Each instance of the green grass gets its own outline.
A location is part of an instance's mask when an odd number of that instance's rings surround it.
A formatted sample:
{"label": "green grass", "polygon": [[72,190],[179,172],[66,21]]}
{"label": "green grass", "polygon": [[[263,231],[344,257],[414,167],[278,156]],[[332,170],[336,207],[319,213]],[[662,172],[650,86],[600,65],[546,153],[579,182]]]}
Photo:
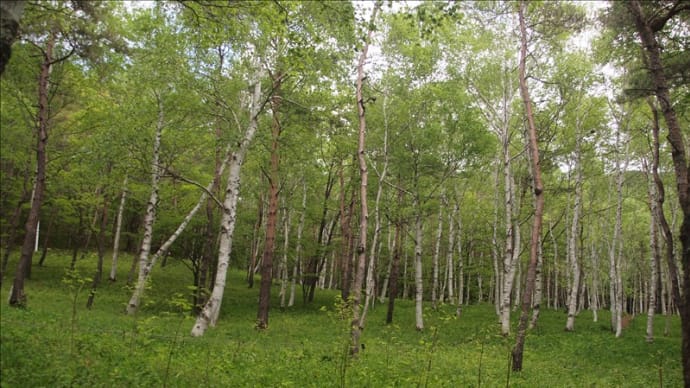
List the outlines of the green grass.
{"label": "green grass", "polygon": [[[93,309],[87,311],[88,283],[77,296],[76,315],[72,314],[75,281],[63,282],[69,262],[68,256],[58,252],[49,254],[46,267],[35,267],[26,288],[29,298],[27,309],[17,309],[6,306],[12,273],[5,279],[0,295],[0,387],[59,387],[63,386],[118,387],[160,386],[179,387],[338,387],[466,387],[479,386],[481,362],[481,385],[487,387],[506,386],[510,351],[514,338],[501,338],[492,305],[465,306],[461,319],[454,318],[454,306],[441,306],[438,311],[425,310],[425,332],[414,330],[414,306],[412,301],[399,301],[396,306],[395,325],[385,325],[385,306],[378,304],[369,314],[362,340],[366,347],[356,361],[345,357],[348,338],[348,321],[339,317],[336,301],[337,292],[318,290],[314,304],[302,305],[300,295],[295,307],[280,312],[275,288],[269,329],[263,332],[254,330],[258,289],[247,289],[242,272],[230,272],[218,326],[210,329],[202,338],[192,338],[189,334],[194,320],[180,307],[188,294],[192,276],[183,265],[174,261],[165,268],[155,267],[141,310],[136,317],[128,317],[122,313],[130,295],[122,280],[112,284],[106,281],[98,291]],[[680,325],[676,317],[671,323],[671,337],[658,336],[652,345],[644,341],[645,317],[636,318],[620,339],[615,338],[608,329],[609,314],[601,311],[598,323],[592,322],[591,312],[580,313],[573,333],[563,332],[566,317],[563,312],[543,311],[538,328],[528,333],[525,349],[524,370],[509,376],[511,387],[658,387],[660,372],[666,387],[682,387],[680,364]],[[79,262],[78,272],[82,278],[91,276],[95,267],[94,257]],[[124,279],[130,256],[121,260],[120,279]],[[664,317],[657,317],[656,331],[663,333]]]}

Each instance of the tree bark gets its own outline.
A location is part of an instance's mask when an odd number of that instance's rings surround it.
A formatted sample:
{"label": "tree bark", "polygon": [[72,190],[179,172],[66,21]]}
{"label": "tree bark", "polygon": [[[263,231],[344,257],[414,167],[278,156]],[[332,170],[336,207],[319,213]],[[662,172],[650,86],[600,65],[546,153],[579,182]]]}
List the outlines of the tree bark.
{"label": "tree bark", "polygon": [[139,274],[135,289],[126,308],[126,313],[130,315],[134,314],[138,309],[148,275],[149,256],[153,237],[153,228],[156,218],[156,211],[159,198],[159,184],[161,173],[159,162],[162,130],[164,125],[164,112],[162,99],[160,95],[156,94],[158,109],[158,119],[155,131],[153,147],[153,154],[151,166],[151,190],[144,219],[144,233],[139,251]]}
{"label": "tree bark", "polygon": [[377,14],[382,5],[382,1],[377,1],[372,12],[367,35],[359,60],[357,68],[357,75],[356,94],[359,122],[358,156],[360,176],[360,226],[354,287],[352,291],[352,299],[353,317],[351,325],[352,340],[350,349],[352,355],[358,355],[361,332],[363,328],[360,323],[361,307],[360,307],[362,288],[365,274],[367,247],[368,207],[367,197],[368,179],[368,170],[366,158],[366,135],[367,129],[365,111],[365,102],[363,94],[364,72],[364,67],[370,42],[372,37]]}
{"label": "tree bark", "polygon": [[105,253],[105,245],[106,231],[108,220],[108,197],[104,195],[102,208],[100,218],[100,223],[98,239],[97,243],[98,251],[97,268],[93,278],[89,295],[86,306],[89,310],[93,306],[98,286],[100,285],[103,274],[103,265]]}
{"label": "tree bark", "polygon": [[437,308],[437,304],[439,285],[439,262],[441,243],[442,234],[443,226],[443,205],[439,206],[438,221],[437,231],[435,240],[434,251],[432,258],[432,307],[435,311]]}
{"label": "tree bark", "polygon": [[339,171],[340,193],[341,249],[340,256],[340,271],[341,279],[340,283],[341,297],[343,301],[347,301],[350,294],[351,276],[351,270],[350,266],[352,257],[350,249],[352,236],[351,230],[351,219],[354,202],[354,190],[348,206],[346,206],[346,196],[347,188],[344,181],[343,165]]}
{"label": "tree bark", "polygon": [[115,235],[113,239],[113,248],[111,270],[110,269],[109,279],[112,283],[116,281],[120,239],[124,209],[128,192],[127,185],[128,181],[128,177],[126,175],[123,184],[122,192],[117,214],[116,219]]}
{"label": "tree bark", "polygon": [[649,243],[650,249],[650,274],[648,288],[649,291],[647,297],[648,301],[647,314],[646,341],[650,343],[654,341],[654,319],[658,304],[657,295],[657,280],[659,276],[660,250],[659,251],[657,224],[658,226],[657,216],[658,212],[657,207],[658,203],[655,183],[650,175],[648,166],[645,166],[648,177],[648,186],[650,213]]}
{"label": "tree bark", "polygon": [[[386,321],[387,324],[391,324],[393,320],[393,316],[395,300],[398,295],[398,282],[400,262],[400,258],[402,251],[401,231],[402,227],[402,220],[398,219],[395,223],[395,235],[394,240],[393,255],[390,274],[389,287],[388,305]],[[402,205],[403,191],[399,189],[397,198],[398,206]]]}
{"label": "tree bark", "polygon": [[307,188],[305,179],[303,176],[302,181],[303,190],[302,205],[299,222],[297,230],[295,260],[291,282],[290,295],[288,303],[288,308],[294,305],[294,301],[297,278],[300,277],[302,258],[302,235],[304,227],[306,211],[307,193]]}
{"label": "tree bark", "polygon": [[275,248],[275,243],[279,195],[279,168],[280,164],[279,145],[279,140],[282,130],[282,125],[280,121],[279,112],[282,103],[281,88],[283,74],[279,72],[273,76],[273,94],[271,98],[272,124],[272,136],[269,184],[269,203],[266,224],[266,232],[261,267],[261,276],[258,311],[257,312],[257,322],[256,326],[259,330],[268,328],[269,318],[270,299],[273,269],[273,259]]}
{"label": "tree bark", "polygon": [[[320,265],[323,261],[327,244],[323,241],[326,235],[328,208],[328,204],[336,178],[335,174],[333,174],[334,163],[329,166],[327,179],[324,191],[323,205],[317,240],[317,247],[316,251],[310,258],[304,273],[303,286],[303,299],[305,303],[313,301]],[[330,244],[330,237],[328,241]]]}
{"label": "tree bark", "polygon": [[232,246],[232,242],[236,219],[237,203],[239,197],[240,183],[240,172],[247,150],[255,135],[258,125],[258,116],[262,110],[261,97],[261,84],[260,77],[254,80],[254,85],[249,124],[242,138],[237,144],[237,148],[232,154],[229,161],[228,178],[223,205],[223,212],[221,218],[218,260],[214,285],[210,297],[199,314],[191,331],[191,335],[196,337],[204,334],[209,325],[214,327],[218,318],[223,297]]}
{"label": "tree bark", "polygon": [[[578,262],[578,254],[579,248],[577,244],[579,235],[582,201],[583,171],[582,165],[581,144],[582,140],[578,130],[576,134],[575,155],[575,168],[576,172],[575,183],[575,191],[571,230],[568,243],[568,260],[571,266],[572,276],[568,300],[568,312],[565,330],[570,331],[574,330],[575,317],[577,313],[578,291],[580,287],[580,266]],[[579,131],[579,122],[577,128]]]}
{"label": "tree bark", "polygon": [[36,157],[37,162],[34,192],[31,202],[31,208],[25,226],[25,236],[21,251],[21,255],[16,268],[15,275],[9,301],[10,306],[21,307],[25,306],[27,301],[24,289],[24,283],[27,271],[31,265],[36,237],[36,231],[40,216],[46,184],[46,167],[47,161],[46,150],[50,125],[49,88],[49,83],[51,68],[54,63],[53,52],[56,37],[54,33],[50,33],[43,56],[43,60],[40,67],[38,86],[37,140]]}
{"label": "tree bark", "polygon": [[[690,168],[686,155],[686,140],[670,98],[668,86],[661,57],[661,49],[656,36],[656,32],[661,30],[669,19],[676,13],[681,12],[681,2],[677,2],[671,10],[664,13],[651,16],[645,14],[639,1],[633,0],[626,4],[633,18],[648,60],[649,70],[655,89],[656,96],[668,128],[668,134],[667,138],[671,146],[671,154],[675,171],[679,202],[683,217],[680,229],[680,238],[682,249],[681,258],[683,269],[682,293],[683,297],[678,305],[681,317],[682,344],[681,349],[684,381],[686,386],[690,386],[690,176],[688,172]],[[684,9],[687,13],[689,7],[684,3]]]}
{"label": "tree bark", "polygon": [[286,297],[288,281],[288,260],[290,225],[291,223],[290,210],[283,201],[284,206],[283,223],[283,234],[284,232],[283,247],[281,261],[278,272],[281,282],[280,290],[279,294],[280,298],[280,307],[282,311],[286,306]]}
{"label": "tree bark", "polygon": [[522,371],[523,352],[527,326],[528,316],[535,280],[543,212],[544,206],[544,197],[537,138],[537,131],[532,110],[532,105],[527,84],[526,73],[527,37],[525,18],[524,14],[526,5],[524,0],[519,5],[519,14],[521,37],[521,45],[519,71],[520,89],[524,104],[528,127],[528,133],[529,137],[528,146],[531,161],[533,177],[533,187],[535,198],[535,212],[533,220],[530,247],[530,257],[524,293],[522,299],[522,308],[518,326],[515,346],[512,352],[512,371]]}

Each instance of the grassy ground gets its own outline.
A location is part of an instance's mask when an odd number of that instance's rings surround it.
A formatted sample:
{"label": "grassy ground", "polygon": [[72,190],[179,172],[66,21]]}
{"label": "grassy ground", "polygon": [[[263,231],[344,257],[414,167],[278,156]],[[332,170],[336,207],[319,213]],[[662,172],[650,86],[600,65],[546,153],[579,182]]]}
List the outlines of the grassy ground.
{"label": "grassy ground", "polygon": [[[491,305],[465,306],[462,318],[456,320],[453,306],[441,306],[437,311],[425,310],[425,332],[414,331],[414,302],[400,300],[396,306],[395,325],[385,326],[385,306],[379,304],[370,312],[362,339],[365,347],[357,361],[347,358],[348,321],[341,319],[335,292],[318,290],[314,304],[304,305],[300,302],[286,312],[272,307],[269,329],[263,332],[254,330],[258,289],[247,289],[241,272],[230,273],[218,326],[201,338],[192,338],[189,333],[194,320],[185,313],[191,275],[184,265],[174,262],[166,267],[154,269],[151,287],[146,293],[145,304],[137,316],[129,317],[122,313],[130,295],[122,280],[111,284],[106,281],[99,290],[92,311],[84,308],[88,294],[88,284],[79,290],[79,282],[92,274],[95,265],[92,258],[80,261],[76,276],[65,276],[69,258],[59,253],[48,255],[45,267],[36,267],[26,287],[30,300],[26,309],[9,308],[6,303],[12,273],[2,285],[0,311],[0,387],[59,387],[63,386],[120,387],[132,386],[211,387],[439,387],[506,386],[507,381],[511,387],[682,387],[680,367],[680,325],[676,317],[672,320],[670,337],[659,336],[651,345],[644,341],[645,317],[637,317],[621,338],[615,339],[608,329],[609,314],[601,312],[598,323],[592,322],[591,312],[583,312],[577,319],[575,333],[564,333],[565,316],[563,312],[543,311],[538,328],[528,333],[523,372],[509,374],[509,353],[514,339],[501,337]],[[123,257],[119,277],[123,280],[130,257]],[[657,317],[657,333],[663,333],[664,317]],[[278,305],[276,288],[273,307]]]}

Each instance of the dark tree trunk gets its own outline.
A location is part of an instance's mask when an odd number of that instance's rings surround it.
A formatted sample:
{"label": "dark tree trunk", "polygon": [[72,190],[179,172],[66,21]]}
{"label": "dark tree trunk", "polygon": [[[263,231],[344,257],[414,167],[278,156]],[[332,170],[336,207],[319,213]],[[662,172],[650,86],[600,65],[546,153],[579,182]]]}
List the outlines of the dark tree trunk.
{"label": "dark tree trunk", "polygon": [[260,194],[257,199],[257,210],[258,212],[256,221],[254,225],[253,234],[252,244],[251,249],[251,256],[249,264],[247,268],[247,276],[248,288],[253,288],[254,282],[254,276],[256,267],[260,244],[259,245],[260,233],[261,227],[263,223],[264,207],[264,198],[262,194]]}
{"label": "dark tree trunk", "polygon": [[42,250],[41,256],[39,262],[39,266],[43,266],[46,258],[49,244],[49,241],[53,231],[54,223],[56,216],[57,212],[57,208],[54,208],[51,213],[49,218],[48,225],[44,234]]}
{"label": "dark tree trunk", "polygon": [[257,316],[257,329],[264,329],[268,328],[271,287],[272,283],[273,258],[275,246],[275,241],[279,196],[279,167],[280,163],[279,146],[279,139],[282,129],[278,114],[282,100],[280,93],[280,89],[283,75],[279,72],[273,79],[273,95],[271,99],[271,105],[273,117],[272,124],[271,169],[269,183],[269,204],[266,225],[266,234],[264,246],[264,251],[261,266],[261,277],[259,301]]}
{"label": "dark tree trunk", "polygon": [[[661,57],[661,50],[655,33],[662,30],[669,19],[682,12],[687,13],[690,9],[687,2],[677,1],[670,10],[652,15],[646,15],[639,1],[633,0],[626,4],[633,18],[644,49],[649,71],[655,90],[655,94],[668,128],[667,138],[671,147],[671,153],[676,177],[679,203],[683,214],[683,220],[680,227],[681,259],[683,268],[682,289],[683,298],[677,298],[681,319],[682,343],[681,347],[683,372],[685,386],[690,386],[690,178],[686,155],[686,142],[670,98],[668,85]],[[676,298],[674,289],[674,300]]]}
{"label": "dark tree trunk", "polygon": [[354,202],[354,191],[349,203],[346,208],[346,193],[347,189],[344,180],[343,168],[342,165],[339,171],[340,193],[341,247],[340,258],[341,280],[341,296],[344,302],[349,298],[351,281],[351,263],[352,259],[351,250],[352,243],[351,220]]}
{"label": "dark tree trunk", "polygon": [[22,208],[25,203],[29,201],[30,197],[30,191],[26,189],[29,179],[29,168],[25,172],[25,189],[13,213],[5,243],[5,251],[3,256],[1,269],[0,272],[0,285],[2,284],[12,250],[14,243],[16,231],[19,225],[22,213]]}
{"label": "dark tree trunk", "polygon": [[24,306],[26,302],[26,296],[24,292],[24,281],[32,260],[36,235],[36,229],[40,216],[46,182],[46,150],[49,128],[49,103],[48,99],[50,70],[53,62],[52,54],[55,41],[55,37],[52,33],[48,39],[41,64],[38,87],[38,130],[36,156],[37,160],[37,171],[33,197],[29,214],[25,227],[26,232],[20,258],[18,262],[9,302],[10,306]]}
{"label": "dark tree trunk", "polygon": [[532,225],[530,249],[530,257],[524,292],[522,296],[521,313],[518,326],[515,345],[512,352],[512,371],[518,371],[522,370],[523,353],[530,306],[536,278],[536,271],[544,205],[543,185],[541,177],[540,163],[536,127],[532,110],[532,105],[527,84],[526,71],[527,41],[527,35],[525,19],[525,0],[522,0],[519,7],[519,14],[521,38],[521,50],[519,68],[519,76],[520,90],[524,104],[528,128],[528,148],[532,165],[533,187],[535,198],[535,212]]}
{"label": "dark tree trunk", "polygon": [[400,222],[397,222],[395,228],[395,248],[392,261],[389,283],[389,293],[388,306],[386,320],[387,325],[393,323],[393,317],[395,302],[395,300],[399,292],[398,289],[398,283],[400,262],[400,258],[402,250],[401,231],[401,226]]}
{"label": "dark tree trunk", "polygon": [[328,203],[336,178],[333,172],[334,165],[332,162],[329,167],[324,196],[322,212],[317,240],[317,251],[314,255],[310,257],[303,275],[304,279],[303,284],[303,299],[305,303],[313,301],[317,281],[321,263],[325,253],[324,234],[327,225]]}

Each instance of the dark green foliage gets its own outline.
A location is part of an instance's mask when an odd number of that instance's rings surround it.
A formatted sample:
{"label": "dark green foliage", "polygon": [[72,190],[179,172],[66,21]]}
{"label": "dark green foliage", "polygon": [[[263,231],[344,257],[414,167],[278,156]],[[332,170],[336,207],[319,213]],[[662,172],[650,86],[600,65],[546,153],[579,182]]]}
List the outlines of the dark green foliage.
{"label": "dark green foliage", "polygon": [[[46,267],[36,268],[30,284],[30,305],[25,309],[12,309],[2,305],[0,345],[0,383],[2,387],[35,386],[171,386],[242,387],[271,386],[328,387],[338,386],[365,387],[401,386],[464,387],[477,385],[481,361],[481,381],[483,386],[505,386],[509,354],[513,339],[500,337],[491,305],[466,305],[461,319],[455,318],[455,306],[443,305],[437,311],[425,310],[428,330],[420,334],[414,328],[414,304],[402,299],[396,307],[396,325],[384,325],[385,305],[378,305],[369,313],[368,324],[362,338],[365,348],[343,368],[342,352],[348,340],[348,317],[339,315],[336,292],[318,292],[314,303],[274,313],[270,329],[260,332],[253,330],[257,290],[246,289],[242,272],[231,272],[218,326],[200,338],[191,338],[186,330],[192,325],[185,296],[191,293],[181,280],[189,276],[182,264],[174,262],[157,272],[139,314],[134,317],[125,316],[122,311],[129,294],[123,283],[104,283],[92,311],[83,308],[88,292],[79,293],[74,324],[72,313],[74,289],[63,281],[70,259],[69,254],[51,253]],[[609,333],[607,312],[600,312],[599,323],[593,323],[589,311],[579,315],[577,332],[566,333],[562,331],[563,312],[542,311],[539,326],[529,334],[524,372],[510,374],[510,385],[521,387],[548,386],[612,386],[645,387],[658,385],[661,370],[664,386],[680,386],[679,322],[673,317],[670,337],[657,337],[652,345],[644,341],[645,320],[639,316],[618,340]],[[71,274],[72,284],[94,267],[91,259],[79,261],[76,272]],[[124,256],[120,270],[123,277],[129,260]],[[0,296],[6,299],[8,290],[5,284]],[[74,351],[70,353],[70,332],[73,336]],[[663,317],[658,317],[657,327],[664,327]]]}

